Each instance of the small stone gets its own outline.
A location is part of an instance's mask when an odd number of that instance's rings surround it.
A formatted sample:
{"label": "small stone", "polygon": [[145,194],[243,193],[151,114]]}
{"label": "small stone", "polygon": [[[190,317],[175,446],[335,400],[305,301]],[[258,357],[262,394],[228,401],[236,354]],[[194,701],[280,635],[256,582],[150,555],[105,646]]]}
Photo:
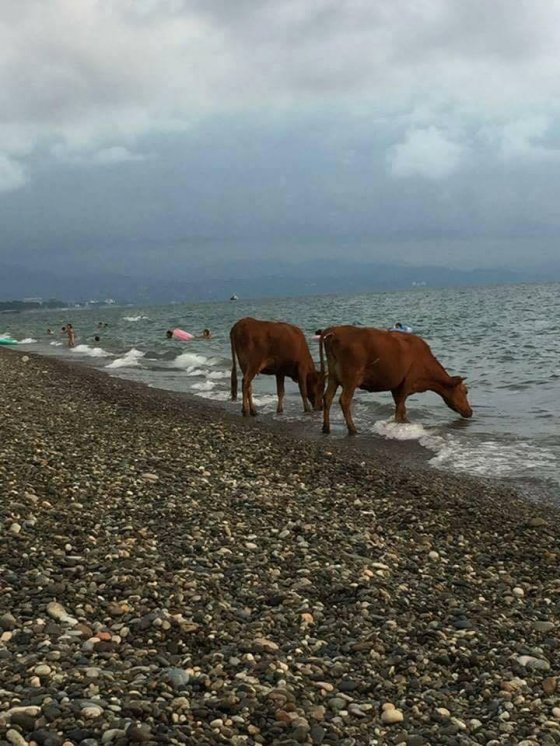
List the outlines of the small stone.
{"label": "small stone", "polygon": [[40,664],[35,667],[34,672],[37,676],[48,676],[52,671],[51,667],[49,665],[45,664]]}
{"label": "small stone", "polygon": [[550,621],[533,621],[533,626],[536,631],[546,633],[551,631],[555,628],[555,624]]}
{"label": "small stone", "polygon": [[120,729],[109,729],[103,733],[102,740],[102,744],[107,744],[125,735],[125,731]]}
{"label": "small stone", "polygon": [[175,689],[179,689],[187,685],[189,681],[190,677],[188,672],[183,669],[174,667],[164,669],[163,675]]}
{"label": "small stone", "polygon": [[322,681],[316,681],[318,682],[313,682],[314,686],[323,690],[327,692],[331,692],[334,691],[334,687],[331,683]]}
{"label": "small stone", "polygon": [[514,587],[512,591],[515,597],[521,598],[524,597],[525,594],[523,589],[520,587]]}
{"label": "small stone", "polygon": [[527,655],[517,656],[516,660],[520,665],[531,670],[547,671],[550,670],[550,663],[546,659],[542,659]]}
{"label": "small stone", "polygon": [[254,640],[254,644],[259,648],[260,648],[266,652],[275,652],[279,650],[279,646],[272,641],[268,639],[263,637],[259,637]]}
{"label": "small stone", "polygon": [[13,729],[11,729],[6,733],[6,737],[10,744],[13,744],[13,746],[27,746],[27,742],[25,738],[17,731]]}
{"label": "small stone", "polygon": [[124,615],[126,613],[130,610],[127,604],[123,604],[116,602],[110,602],[108,605],[108,612],[111,616],[115,617]]}
{"label": "small stone", "polygon": [[382,711],[381,719],[384,724],[395,724],[404,721],[404,716],[402,712],[394,707],[391,709],[386,709]]}
{"label": "small stone", "polygon": [[16,522],[15,522],[10,525],[9,532],[15,535],[17,535],[21,532],[22,528],[20,524]]}
{"label": "small stone", "polygon": [[546,520],[541,517],[536,516],[530,519],[527,524],[528,526],[536,528],[541,527],[548,525]]}
{"label": "small stone", "polygon": [[547,694],[552,694],[556,691],[557,687],[557,679],[554,677],[548,677],[544,679],[542,684],[544,692]]}
{"label": "small stone", "polygon": [[103,710],[100,706],[96,705],[88,705],[82,708],[81,713],[84,718],[93,719],[99,717],[103,714]]}
{"label": "small stone", "polygon": [[47,606],[47,613],[54,619],[73,626],[77,625],[78,621],[70,615],[68,613],[60,603],[52,601]]}
{"label": "small stone", "polygon": [[24,713],[17,713],[12,716],[11,720],[11,724],[19,727],[26,733],[33,731],[35,727],[35,717],[33,717]]}
{"label": "small stone", "polygon": [[325,738],[326,734],[326,730],[317,724],[312,724],[309,734],[311,738],[312,742],[315,746],[320,746],[323,742]]}
{"label": "small stone", "polygon": [[28,705],[26,706],[16,706],[10,709],[6,712],[2,713],[2,716],[9,720],[16,714],[21,713],[28,715],[32,717],[37,717],[41,712],[41,707],[32,705]]}
{"label": "small stone", "polygon": [[145,725],[131,725],[126,732],[126,736],[129,741],[138,743],[148,741],[151,739],[151,730],[149,726]]}
{"label": "small stone", "polygon": [[439,558],[439,553],[436,551],[431,550],[428,554],[429,559],[434,560],[440,559]]}
{"label": "small stone", "polygon": [[13,631],[17,626],[17,621],[15,617],[9,612],[8,612],[0,616],[0,628],[7,631]]}
{"label": "small stone", "polygon": [[146,481],[151,482],[155,482],[159,481],[159,478],[157,474],[147,472],[147,473],[142,474],[142,478]]}
{"label": "small stone", "polygon": [[560,720],[560,707],[554,707],[552,710],[552,714],[555,719]]}

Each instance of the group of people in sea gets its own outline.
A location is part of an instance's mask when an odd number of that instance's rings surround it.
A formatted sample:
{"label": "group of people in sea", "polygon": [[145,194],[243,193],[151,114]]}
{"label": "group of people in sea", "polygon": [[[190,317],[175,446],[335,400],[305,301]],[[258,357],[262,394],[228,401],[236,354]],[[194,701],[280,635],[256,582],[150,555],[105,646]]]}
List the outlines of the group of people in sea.
{"label": "group of people in sea", "polygon": [[[188,341],[194,339],[211,339],[213,335],[208,328],[203,329],[200,335],[194,335],[179,328],[166,330],[166,339],[174,339],[180,341]],[[61,329],[61,333],[67,337],[67,345],[70,349],[76,346],[76,333],[72,323],[68,322]],[[108,328],[109,323],[100,321],[97,325],[96,333],[93,337],[93,341],[97,343],[101,341],[100,331]],[[48,327],[47,332],[47,336],[54,336],[53,330]]]}
{"label": "group of people in sea", "polygon": [[[179,328],[175,328],[166,330],[166,338],[178,341],[189,341],[195,339],[203,339],[208,340],[214,337],[208,328],[203,329],[200,335],[194,335]],[[61,328],[61,333],[67,336],[67,346],[72,349],[76,344],[76,333],[72,323],[68,323]],[[407,333],[411,333],[414,330],[410,326],[397,321],[389,330]],[[108,323],[99,321],[97,325],[97,331],[108,328]],[[93,336],[93,341],[100,343],[101,339],[98,332]],[[49,337],[55,335],[50,327],[46,330]],[[317,329],[314,334],[318,338],[322,333],[322,329]]]}
{"label": "group of people in sea", "polygon": [[[61,334],[65,335],[67,339],[67,347],[72,348],[76,346],[76,332],[72,323],[69,322],[61,327]],[[106,328],[109,326],[107,322],[98,322],[97,326],[97,330],[101,330]],[[47,328],[47,336],[54,336],[54,332],[51,328]],[[100,342],[100,337],[97,332],[93,338],[95,342]]]}

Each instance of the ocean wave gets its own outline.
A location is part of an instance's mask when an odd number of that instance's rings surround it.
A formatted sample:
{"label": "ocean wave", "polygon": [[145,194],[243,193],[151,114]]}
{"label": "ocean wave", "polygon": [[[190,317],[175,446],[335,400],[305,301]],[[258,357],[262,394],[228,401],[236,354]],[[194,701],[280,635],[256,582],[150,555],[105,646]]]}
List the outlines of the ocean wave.
{"label": "ocean wave", "polygon": [[106,368],[114,369],[126,367],[138,367],[140,364],[140,359],[144,357],[145,353],[135,348],[132,348],[122,356],[117,358],[107,365]]}
{"label": "ocean wave", "polygon": [[229,379],[231,375],[229,371],[223,371],[217,370],[219,371],[211,371],[207,372],[207,377],[210,379],[214,380],[225,379]]}
{"label": "ocean wave", "polygon": [[373,428],[374,432],[388,439],[404,441],[409,440],[420,440],[430,435],[428,432],[421,424],[411,423],[398,423],[393,420],[382,420],[374,423]]}
{"label": "ocean wave", "polygon": [[81,344],[71,348],[71,352],[76,353],[90,357],[109,357],[112,355],[100,347],[91,347],[86,344]]}
{"label": "ocean wave", "polygon": [[132,316],[126,316],[122,317],[124,321],[132,322],[136,322],[142,320],[149,320],[149,317],[144,315],[138,314],[140,315]]}
{"label": "ocean wave", "polygon": [[52,346],[62,346],[63,343],[58,341],[51,341],[50,344]]}
{"label": "ocean wave", "polygon": [[33,338],[24,338],[23,340],[19,340],[18,343],[19,344],[32,344],[37,342],[37,340]]}
{"label": "ocean wave", "polygon": [[496,440],[468,441],[449,435],[441,435],[431,431],[416,423],[398,423],[390,421],[376,421],[372,428],[374,432],[388,439],[401,440],[416,440],[422,446],[434,453],[427,463],[437,468],[481,476],[506,477],[517,476],[521,473],[526,474],[536,470],[545,470],[555,465],[557,457],[552,451],[534,446],[526,442],[504,443]]}
{"label": "ocean wave", "polygon": [[437,441],[424,443],[427,447],[437,451],[435,456],[429,460],[430,466],[484,476],[506,477],[517,476],[521,473],[526,474],[536,470],[541,471],[554,466],[556,462],[556,456],[548,450],[536,447],[528,443],[520,442],[511,445],[492,440],[476,443],[465,444],[454,438],[438,438]]}
{"label": "ocean wave", "polygon": [[212,390],[201,390],[196,392],[196,396],[206,399],[210,399],[213,401],[218,401],[225,402],[230,400],[231,396],[229,392],[223,390],[221,391]]}
{"label": "ocean wave", "polygon": [[176,357],[171,363],[171,367],[182,369],[191,374],[192,375],[204,375],[203,366],[211,366],[219,362],[218,358],[210,358],[197,353],[185,352]]}
{"label": "ocean wave", "polygon": [[207,380],[200,382],[196,383],[191,386],[191,389],[195,391],[209,391],[213,390],[216,384],[214,382]]}

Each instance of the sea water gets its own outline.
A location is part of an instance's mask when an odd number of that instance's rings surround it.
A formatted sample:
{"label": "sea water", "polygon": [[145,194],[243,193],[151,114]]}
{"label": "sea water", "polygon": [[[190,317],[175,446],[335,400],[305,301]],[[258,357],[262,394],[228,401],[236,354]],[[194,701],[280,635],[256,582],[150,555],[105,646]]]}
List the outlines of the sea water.
{"label": "sea water", "polygon": [[[466,375],[474,416],[469,420],[460,419],[435,393],[412,395],[407,402],[410,425],[393,422],[394,405],[390,393],[372,394],[358,391],[354,400],[354,418],[362,439],[409,442],[417,454],[419,446],[433,468],[504,479],[520,485],[543,485],[549,493],[560,495],[560,283],[450,289],[415,288],[407,291],[258,300],[190,303],[156,306],[113,307],[63,311],[53,310],[3,315],[0,324],[6,333],[22,341],[20,348],[82,361],[115,375],[221,402],[224,407],[240,409],[240,404],[229,403],[231,358],[228,332],[235,321],[244,316],[293,322],[305,330],[313,356],[318,359],[318,343],[312,339],[315,330],[333,324],[352,324],[388,328],[398,321],[411,325],[427,342],[450,374]],[[320,431],[320,414],[304,418],[296,384],[286,382],[285,418]],[[253,387],[256,407],[266,416],[275,417],[275,380],[269,376],[258,376]],[[199,336],[204,328],[212,330],[212,338],[180,342],[166,339],[165,331],[176,326]],[[345,437],[345,428],[336,399],[332,409],[333,439]],[[59,328],[69,321],[75,326],[78,345],[70,351]],[[109,325],[99,330],[99,321]],[[47,337],[47,327],[56,333]]]}

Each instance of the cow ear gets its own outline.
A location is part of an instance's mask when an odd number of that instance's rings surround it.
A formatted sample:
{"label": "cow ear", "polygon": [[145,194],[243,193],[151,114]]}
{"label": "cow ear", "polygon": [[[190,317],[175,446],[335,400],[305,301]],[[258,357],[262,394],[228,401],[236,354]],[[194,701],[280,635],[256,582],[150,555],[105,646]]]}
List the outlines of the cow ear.
{"label": "cow ear", "polygon": [[456,386],[464,382],[465,378],[461,376],[452,376],[451,378],[451,382],[452,386]]}

